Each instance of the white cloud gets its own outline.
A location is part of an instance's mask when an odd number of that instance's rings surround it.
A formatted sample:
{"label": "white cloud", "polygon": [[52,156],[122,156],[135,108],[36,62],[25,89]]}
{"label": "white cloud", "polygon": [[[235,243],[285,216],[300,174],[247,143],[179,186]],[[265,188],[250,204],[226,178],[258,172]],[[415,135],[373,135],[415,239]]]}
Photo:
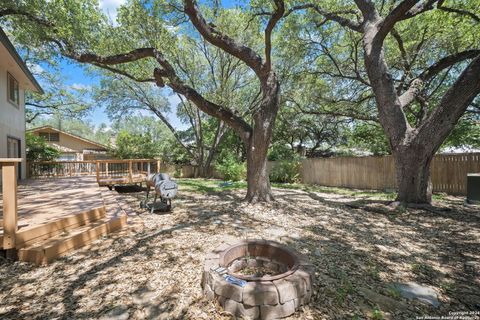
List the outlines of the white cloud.
{"label": "white cloud", "polygon": [[32,73],[36,75],[42,74],[45,70],[40,65],[28,62],[27,61],[27,66]]}
{"label": "white cloud", "polygon": [[126,2],[126,0],[100,0],[100,7],[105,14],[109,17],[114,24],[116,24],[117,14],[117,12],[118,8]]}
{"label": "white cloud", "polygon": [[91,86],[86,84],[78,83],[73,83],[70,87],[75,90],[84,90],[91,89]]}
{"label": "white cloud", "polygon": [[166,27],[165,25],[166,30],[171,33],[174,34],[179,30],[179,27],[177,26],[173,26],[167,25]]}
{"label": "white cloud", "polygon": [[170,105],[173,109],[176,109],[177,105],[180,104],[181,101],[177,94],[172,94],[167,97],[167,99]]}

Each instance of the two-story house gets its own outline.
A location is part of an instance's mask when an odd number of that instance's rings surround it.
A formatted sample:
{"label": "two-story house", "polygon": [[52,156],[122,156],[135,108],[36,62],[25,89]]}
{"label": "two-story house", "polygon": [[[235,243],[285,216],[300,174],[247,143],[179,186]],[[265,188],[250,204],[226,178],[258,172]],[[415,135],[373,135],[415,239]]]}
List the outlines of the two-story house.
{"label": "two-story house", "polygon": [[26,173],[25,134],[26,129],[25,114],[25,92],[27,90],[39,93],[43,93],[42,89],[2,29],[0,27],[0,128],[0,158],[22,158],[23,160],[19,168],[19,178],[25,178]]}

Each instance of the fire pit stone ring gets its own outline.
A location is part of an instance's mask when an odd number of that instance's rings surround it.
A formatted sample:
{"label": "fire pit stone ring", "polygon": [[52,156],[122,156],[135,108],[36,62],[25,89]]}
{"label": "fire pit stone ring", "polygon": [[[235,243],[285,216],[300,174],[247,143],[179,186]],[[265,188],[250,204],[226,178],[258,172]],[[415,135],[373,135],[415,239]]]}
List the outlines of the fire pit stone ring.
{"label": "fire pit stone ring", "polygon": [[206,256],[202,278],[202,286],[205,297],[210,300],[217,300],[224,309],[235,316],[253,319],[276,319],[286,317],[297,311],[299,307],[308,303],[311,299],[314,276],[314,269],[312,264],[301,254],[282,244],[273,241],[252,239],[253,240],[227,240]]}

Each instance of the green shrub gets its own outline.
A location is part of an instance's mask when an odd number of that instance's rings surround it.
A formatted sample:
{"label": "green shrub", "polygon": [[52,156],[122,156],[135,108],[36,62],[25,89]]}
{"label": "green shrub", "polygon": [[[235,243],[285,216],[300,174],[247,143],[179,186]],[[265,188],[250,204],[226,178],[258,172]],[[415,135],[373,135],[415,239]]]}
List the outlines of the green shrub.
{"label": "green shrub", "polygon": [[31,133],[26,133],[26,157],[28,161],[52,161],[56,159],[60,155],[60,151],[55,148],[48,145],[44,138],[36,136]]}
{"label": "green shrub", "polygon": [[270,180],[273,182],[288,183],[292,183],[299,182],[299,178],[300,174],[299,175],[300,161],[277,161],[274,165],[271,171],[270,176]]}
{"label": "green shrub", "polygon": [[182,176],[182,172],[181,167],[177,166],[176,165],[173,175],[174,178],[181,178]]}
{"label": "green shrub", "polygon": [[246,169],[245,164],[238,161],[233,155],[229,155],[222,158],[215,166],[216,170],[223,176],[225,181],[239,181],[245,179]]}
{"label": "green shrub", "polygon": [[292,148],[284,144],[280,143],[275,143],[270,146],[268,154],[268,160],[271,161],[290,160],[294,160],[299,158],[299,156],[296,152],[292,150]]}

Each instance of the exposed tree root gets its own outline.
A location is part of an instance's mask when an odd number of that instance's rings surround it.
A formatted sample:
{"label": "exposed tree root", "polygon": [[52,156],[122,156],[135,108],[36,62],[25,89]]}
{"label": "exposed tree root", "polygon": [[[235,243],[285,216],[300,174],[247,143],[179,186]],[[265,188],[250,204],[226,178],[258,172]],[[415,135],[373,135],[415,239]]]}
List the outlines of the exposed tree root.
{"label": "exposed tree root", "polygon": [[243,201],[247,202],[251,204],[260,203],[269,203],[275,201],[275,200],[272,194],[270,193],[268,193],[264,195],[252,194],[254,195],[249,195],[247,194]]}

